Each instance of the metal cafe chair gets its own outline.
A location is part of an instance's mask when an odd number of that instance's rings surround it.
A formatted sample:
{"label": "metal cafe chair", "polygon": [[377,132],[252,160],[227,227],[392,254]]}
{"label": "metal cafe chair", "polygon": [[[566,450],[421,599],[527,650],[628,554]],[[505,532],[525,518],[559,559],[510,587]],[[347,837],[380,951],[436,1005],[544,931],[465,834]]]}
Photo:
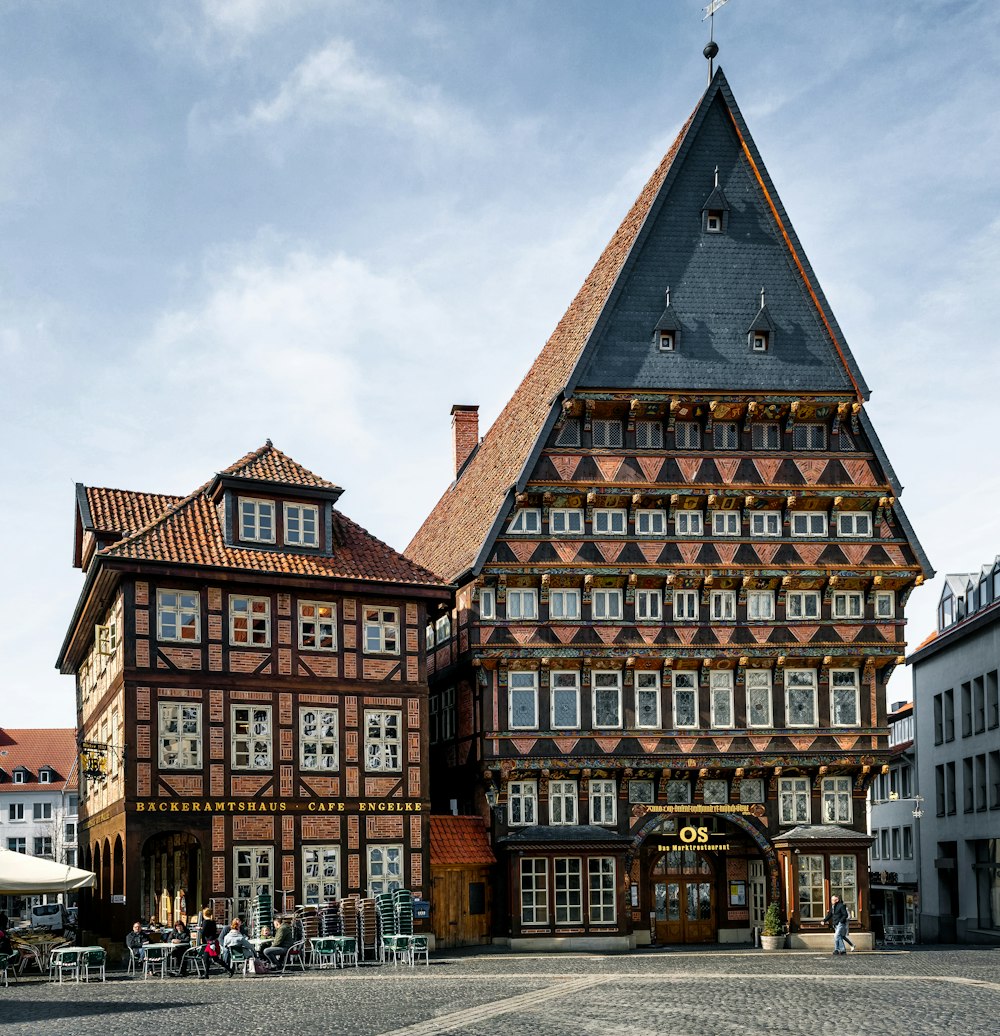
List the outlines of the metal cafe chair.
{"label": "metal cafe chair", "polygon": [[106,981],[106,953],[104,949],[88,948],[81,952],[78,961],[78,973],[84,982],[89,982],[91,973],[95,973],[99,975],[102,982]]}
{"label": "metal cafe chair", "polygon": [[292,944],[285,956],[278,974],[283,975],[292,970],[297,968],[304,972],[307,965],[306,961],[307,951],[305,938]]}

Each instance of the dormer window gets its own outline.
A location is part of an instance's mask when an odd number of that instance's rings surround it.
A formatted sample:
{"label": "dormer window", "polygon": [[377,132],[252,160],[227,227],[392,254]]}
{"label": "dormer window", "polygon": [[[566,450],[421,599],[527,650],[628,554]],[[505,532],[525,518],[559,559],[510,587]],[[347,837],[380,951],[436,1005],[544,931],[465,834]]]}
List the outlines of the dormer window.
{"label": "dormer window", "polygon": [[721,233],[723,228],[723,212],[720,210],[708,210],[705,215],[705,230],[709,233]]}
{"label": "dormer window", "polygon": [[16,784],[23,784],[27,782],[27,773],[24,769],[18,768],[13,773],[13,782]]}
{"label": "dormer window", "polygon": [[660,351],[671,352],[675,350],[676,336],[676,332],[669,330],[661,330],[659,333],[659,347]]}
{"label": "dormer window", "polygon": [[240,538],[244,541],[266,543],[275,543],[275,506],[273,501],[249,498],[239,498]]}
{"label": "dormer window", "polygon": [[47,784],[51,783],[52,770],[44,768],[39,771],[39,784]]}
{"label": "dormer window", "polygon": [[729,205],[723,190],[719,183],[719,172],[717,166],[714,172],[713,188],[702,208],[702,223],[704,233],[721,234],[725,232],[727,219],[729,211]]}
{"label": "dormer window", "polygon": [[769,335],[767,331],[756,331],[750,333],[750,341],[751,347],[754,352],[766,352],[769,344]]}
{"label": "dormer window", "polygon": [[762,286],[760,293],[759,302],[759,309],[748,329],[748,343],[752,352],[759,353],[767,353],[774,343],[775,333],[775,327],[765,301],[765,291]]}
{"label": "dormer window", "polygon": [[677,350],[680,325],[677,313],[671,302],[670,290],[668,286],[665,292],[665,307],[654,328],[654,342],[660,352],[673,352]]}
{"label": "dormer window", "polygon": [[293,504],[285,503],[284,508],[284,540],[286,545],[305,547],[317,547],[319,543],[319,510],[317,506],[300,504]]}

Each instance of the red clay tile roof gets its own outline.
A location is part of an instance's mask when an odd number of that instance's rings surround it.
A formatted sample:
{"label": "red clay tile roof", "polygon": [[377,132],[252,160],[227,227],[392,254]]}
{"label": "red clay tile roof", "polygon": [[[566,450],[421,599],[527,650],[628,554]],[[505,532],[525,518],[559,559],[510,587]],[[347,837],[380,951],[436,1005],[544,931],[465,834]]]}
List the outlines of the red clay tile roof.
{"label": "red clay tile roof", "polygon": [[[0,728],[0,767],[4,772],[2,787],[4,791],[59,791],[74,774],[76,759],[76,731],[72,728],[26,728],[22,729]],[[12,784],[12,771],[20,766],[30,772],[24,784]],[[39,783],[38,774],[41,767],[50,767],[55,773],[50,783]]]}
{"label": "red clay tile roof", "polygon": [[[333,508],[333,556],[322,556],[276,550],[261,550],[225,544],[217,512],[207,494],[207,484],[167,509],[144,528],[99,552],[99,556],[200,566],[229,568],[265,573],[344,578],[427,585],[441,583],[432,573],[404,557]],[[307,477],[312,487],[339,488],[321,480],[268,444],[221,473],[228,476],[235,471],[269,472],[267,480],[283,482],[275,475],[280,472],[288,473],[292,486],[303,486]]]}
{"label": "red clay tile roof", "polygon": [[488,841],[484,821],[478,816],[431,815],[430,820],[430,848],[431,864],[450,865],[458,864],[489,865],[497,862]]}
{"label": "red clay tile roof", "polygon": [[460,478],[447,490],[405,550],[406,555],[452,582],[474,564],[510,487],[515,484],[547,419],[555,395],[565,386],[610,295],[696,113],[696,108],[634,203],[531,368],[482,441]]}
{"label": "red clay tile roof", "polygon": [[268,440],[264,446],[248,454],[232,465],[220,472],[222,476],[274,482],[301,487],[336,490],[342,488],[319,477],[280,451]]}
{"label": "red clay tile roof", "polygon": [[85,491],[93,529],[98,531],[129,535],[151,523],[182,498],[177,496],[129,491],[99,487],[86,487]]}
{"label": "red clay tile roof", "polygon": [[914,650],[914,653],[934,641],[938,636],[938,630],[933,630],[928,635]]}

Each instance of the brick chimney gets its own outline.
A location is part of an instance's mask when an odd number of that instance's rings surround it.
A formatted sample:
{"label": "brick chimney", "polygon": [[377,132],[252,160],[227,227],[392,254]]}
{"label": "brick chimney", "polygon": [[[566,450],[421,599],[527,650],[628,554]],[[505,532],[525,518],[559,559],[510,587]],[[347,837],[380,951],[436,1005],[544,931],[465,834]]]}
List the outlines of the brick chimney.
{"label": "brick chimney", "polygon": [[479,442],[478,421],[478,405],[453,405],[451,410],[452,420],[454,462],[456,476]]}

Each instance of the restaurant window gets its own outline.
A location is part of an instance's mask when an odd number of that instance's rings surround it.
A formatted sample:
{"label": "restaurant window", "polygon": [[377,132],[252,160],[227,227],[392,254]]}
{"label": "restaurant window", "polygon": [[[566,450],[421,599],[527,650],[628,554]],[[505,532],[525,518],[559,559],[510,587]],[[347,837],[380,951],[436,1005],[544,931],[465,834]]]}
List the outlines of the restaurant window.
{"label": "restaurant window", "polygon": [[771,671],[767,669],[751,669],[746,672],[747,723],[749,727],[770,727],[772,723],[772,700]]}
{"label": "restaurant window", "polygon": [[830,896],[837,895],[845,905],[851,918],[857,918],[857,862],[855,856],[843,855],[832,855],[830,859]]}
{"label": "restaurant window", "polygon": [[658,729],[661,725],[660,703],[661,699],[660,675],[658,671],[640,671],[635,672],[635,722],[637,727],[642,728]]}
{"label": "restaurant window", "polygon": [[335,846],[305,846],[302,853],[303,867],[303,903],[310,906],[321,906],[332,900],[340,899],[340,848]]}
{"label": "restaurant window", "polygon": [[824,861],[822,856],[798,855],[798,896],[799,912],[801,920],[822,920],[826,913],[826,898],[824,892]]}
{"label": "restaurant window", "polygon": [[394,892],[404,886],[403,865],[403,845],[368,845],[367,852],[368,897],[372,898],[381,894]]}
{"label": "restaurant window", "polygon": [[582,862],[581,858],[557,858],[553,861],[554,867],[554,908],[556,924],[582,924],[583,918],[582,875]]}
{"label": "restaurant window", "polygon": [[538,674],[534,672],[513,671],[509,675],[509,725],[511,729],[538,729]]}
{"label": "restaurant window", "polygon": [[313,707],[304,707],[299,710],[300,721],[299,740],[301,769],[315,772],[324,771],[337,771],[339,764],[338,756],[339,736],[339,718],[337,710]]}
{"label": "restaurant window", "polygon": [[733,711],[733,672],[728,670],[710,672],[711,724],[713,728],[727,728],[732,727],[734,722]]}
{"label": "restaurant window", "polygon": [[234,769],[272,769],[272,739],[271,706],[232,706],[232,765]]}
{"label": "restaurant window", "polygon": [[856,726],[860,724],[860,694],[858,669],[830,670],[831,716],[833,726]]}
{"label": "restaurant window", "polygon": [[616,863],[614,857],[593,857],[588,859],[589,899],[589,919],[591,924],[614,924],[616,920]]}
{"label": "restaurant window", "polygon": [[249,919],[256,908],[257,896],[268,896],[273,903],[274,888],[273,851],[272,847],[236,846],[234,850],[234,917]]}
{"label": "restaurant window", "polygon": [[609,672],[595,671],[593,675],[593,724],[595,728],[620,728],[622,724],[621,705],[621,672]]}
{"label": "restaurant window", "polygon": [[525,925],[548,923],[548,875],[547,860],[543,858],[522,858],[520,862],[521,896],[521,923]]}
{"label": "restaurant window", "polygon": [[202,738],[201,727],[201,706],[166,702],[159,702],[158,707],[159,767],[166,769],[200,769],[202,764],[201,755]]}
{"label": "restaurant window", "polygon": [[393,710],[379,711],[371,711],[365,710],[365,768],[367,772],[401,772],[401,712]]}
{"label": "restaurant window", "polygon": [[815,670],[787,670],[786,675],[786,723],[790,726],[802,726],[811,727],[817,725],[817,679]]}
{"label": "restaurant window", "polygon": [[580,676],[579,671],[558,671],[551,673],[550,701],[551,705],[551,723],[554,729],[577,729],[580,724],[579,686]]}
{"label": "restaurant window", "polygon": [[689,672],[674,672],[673,677],[673,712],[674,726],[678,728],[691,728],[698,726],[698,707],[697,674]]}

